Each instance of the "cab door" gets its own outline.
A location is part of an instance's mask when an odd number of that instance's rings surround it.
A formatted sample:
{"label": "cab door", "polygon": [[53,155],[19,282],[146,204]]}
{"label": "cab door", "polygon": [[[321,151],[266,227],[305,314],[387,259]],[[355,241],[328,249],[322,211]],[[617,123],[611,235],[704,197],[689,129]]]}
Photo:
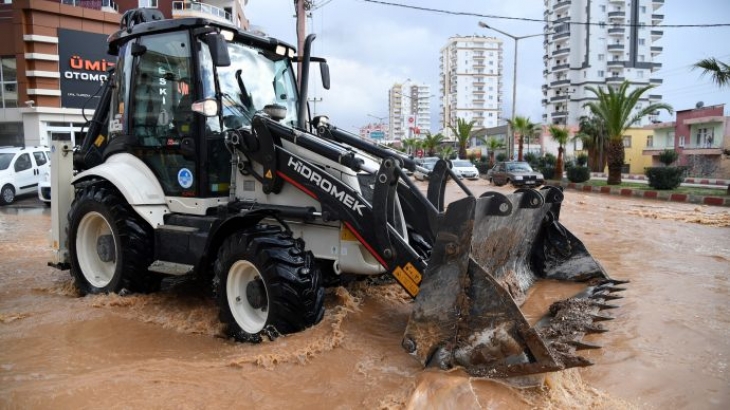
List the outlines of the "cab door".
{"label": "cab door", "polygon": [[37,188],[39,178],[38,173],[39,171],[28,152],[24,152],[16,157],[13,165],[12,165],[15,177],[15,184],[18,190],[15,195],[31,192]]}

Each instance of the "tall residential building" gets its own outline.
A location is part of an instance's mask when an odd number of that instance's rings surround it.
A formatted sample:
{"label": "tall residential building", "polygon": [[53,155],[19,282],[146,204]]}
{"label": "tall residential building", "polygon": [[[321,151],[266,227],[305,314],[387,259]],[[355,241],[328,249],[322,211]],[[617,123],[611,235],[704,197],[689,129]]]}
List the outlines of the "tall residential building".
{"label": "tall residential building", "polygon": [[[595,99],[592,93],[585,90],[588,85],[595,88],[620,85],[626,79],[634,87],[652,84],[659,85],[663,82],[655,76],[662,64],[654,61],[662,52],[662,47],[654,45],[663,35],[663,30],[652,27],[662,22],[664,16],[656,12],[664,4],[664,0],[545,0],[545,63],[543,92],[544,122],[548,123],[576,125],[582,115],[589,114],[584,104]],[[639,102],[637,109],[651,102],[660,102],[662,95],[646,94]]]}
{"label": "tall residential building", "polygon": [[430,99],[431,97],[430,86],[426,84],[418,84],[407,80],[402,83],[396,83],[389,89],[389,123],[388,140],[401,140],[407,138],[417,138],[431,131],[430,108]]}
{"label": "tall residential building", "polygon": [[474,128],[485,128],[497,126],[502,116],[502,77],[503,59],[502,40],[493,37],[475,36],[461,37],[450,37],[446,45],[441,50],[440,65],[441,127],[447,130],[449,125],[456,125],[458,117],[468,121],[475,121]]}

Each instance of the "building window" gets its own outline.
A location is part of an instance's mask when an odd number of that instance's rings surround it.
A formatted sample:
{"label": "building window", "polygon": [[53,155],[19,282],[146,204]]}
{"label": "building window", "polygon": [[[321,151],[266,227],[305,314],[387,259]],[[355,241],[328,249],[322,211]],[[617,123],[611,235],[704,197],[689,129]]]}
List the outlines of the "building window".
{"label": "building window", "polygon": [[641,12],[643,14],[647,13],[646,12],[646,6],[640,6]]}
{"label": "building window", "polygon": [[640,38],[639,40],[638,38],[638,44],[641,45],[645,45],[645,40],[644,38]]}
{"label": "building window", "polygon": [[158,0],[138,0],[138,3],[139,7],[157,8],[158,6]]}
{"label": "building window", "polygon": [[630,148],[631,146],[631,136],[627,135],[624,135],[623,138],[623,144],[625,148]]}
{"label": "building window", "polygon": [[603,61],[605,56],[603,55],[605,54],[598,54],[597,58],[599,62],[600,61]]}
{"label": "building window", "polygon": [[598,70],[598,77],[602,78],[606,75],[605,74],[603,70]]}
{"label": "building window", "polygon": [[18,107],[17,81],[16,70],[16,61],[15,57],[2,57],[0,60],[0,108],[14,108]]}
{"label": "building window", "polygon": [[648,148],[652,148],[653,146],[653,135],[648,135],[647,138],[646,147]]}
{"label": "building window", "polygon": [[642,78],[644,77],[643,73],[644,74],[642,70],[637,70],[637,78]]}
{"label": "building window", "polygon": [[684,148],[686,143],[686,137],[684,136],[679,136],[678,146],[681,148]]}
{"label": "building window", "polygon": [[600,5],[600,10],[601,12],[605,12],[606,10],[606,6],[604,5]]}
{"label": "building window", "polygon": [[645,56],[643,55],[639,55],[638,57],[638,61],[640,62],[644,62],[645,60]]}
{"label": "building window", "polygon": [[714,130],[706,128],[700,128],[697,132],[696,139],[696,143],[697,147],[703,147],[708,148],[712,147],[714,140]]}

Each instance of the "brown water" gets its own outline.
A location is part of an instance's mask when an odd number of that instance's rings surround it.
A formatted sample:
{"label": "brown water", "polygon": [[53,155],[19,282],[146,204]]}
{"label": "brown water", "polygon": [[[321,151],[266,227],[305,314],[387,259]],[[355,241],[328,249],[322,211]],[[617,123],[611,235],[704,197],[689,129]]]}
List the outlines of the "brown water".
{"label": "brown water", "polygon": [[[50,220],[47,211],[0,208],[0,408],[20,409],[71,408],[306,408],[347,409],[353,408],[526,409],[644,408],[653,409],[730,409],[730,212],[723,208],[638,200],[567,191],[561,219],[615,278],[632,280],[619,309],[610,311],[617,319],[605,324],[612,332],[588,337],[587,341],[604,345],[604,349],[584,353],[596,366],[550,374],[542,388],[516,389],[494,381],[469,378],[461,372],[425,371],[399,346],[411,307],[404,293],[394,286],[379,287],[360,285],[329,290],[326,317],[318,326],[301,333],[257,345],[239,344],[221,338],[216,306],[189,283],[180,283],[165,292],[151,295],[76,297],[69,274],[45,266],[51,255],[46,243]],[[559,284],[545,283],[536,288],[525,312],[529,320],[535,321],[546,305],[567,293]],[[476,194],[492,188],[479,181],[472,187]]]}

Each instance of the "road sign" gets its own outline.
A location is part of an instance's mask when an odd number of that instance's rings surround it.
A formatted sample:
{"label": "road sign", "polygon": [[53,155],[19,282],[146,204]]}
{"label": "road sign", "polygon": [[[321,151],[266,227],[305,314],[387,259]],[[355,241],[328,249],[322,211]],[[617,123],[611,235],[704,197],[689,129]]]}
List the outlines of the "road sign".
{"label": "road sign", "polygon": [[384,139],[385,135],[386,134],[382,131],[374,131],[370,132],[370,138],[375,139]]}

